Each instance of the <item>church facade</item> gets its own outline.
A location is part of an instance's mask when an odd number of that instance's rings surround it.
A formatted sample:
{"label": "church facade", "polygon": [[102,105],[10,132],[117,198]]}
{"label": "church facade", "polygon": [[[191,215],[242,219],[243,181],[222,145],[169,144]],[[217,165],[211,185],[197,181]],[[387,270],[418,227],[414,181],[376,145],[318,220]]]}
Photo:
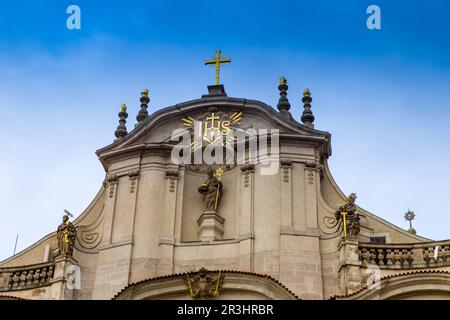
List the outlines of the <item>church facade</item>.
{"label": "church facade", "polygon": [[[26,249],[0,263],[0,299],[337,299],[450,299],[450,241],[432,241],[397,227],[356,205],[356,195],[345,196],[333,179],[326,160],[331,156],[331,134],[315,129],[311,93],[306,89],[303,98],[304,107],[301,124],[292,117],[287,96],[287,81],[281,77],[279,87],[280,99],[276,109],[260,101],[228,97],[222,85],[208,86],[208,93],[198,99],[148,113],[148,91],[142,91],[136,125],[128,132],[126,122],[128,116],[126,105],[121,108],[115,142],[96,152],[105,172],[105,178],[98,193],[86,210],[70,223],[66,217],[58,229]],[[200,161],[195,161],[196,153],[200,153]],[[225,161],[206,161],[219,158]]]}

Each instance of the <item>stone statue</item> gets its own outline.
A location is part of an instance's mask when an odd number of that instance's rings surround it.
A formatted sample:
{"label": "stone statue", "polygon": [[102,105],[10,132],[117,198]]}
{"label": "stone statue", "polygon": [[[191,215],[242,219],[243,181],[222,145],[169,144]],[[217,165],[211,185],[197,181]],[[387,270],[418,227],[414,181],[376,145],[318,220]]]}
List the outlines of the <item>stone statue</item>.
{"label": "stone statue", "polygon": [[77,232],[75,226],[69,221],[69,217],[67,213],[62,218],[63,222],[58,226],[57,234],[59,253],[60,255],[71,256],[73,255],[73,250],[75,242]]}
{"label": "stone statue", "polygon": [[355,202],[357,198],[356,193],[351,193],[348,198],[348,202],[342,206],[335,212],[335,216],[336,220],[342,219],[342,218],[345,213],[346,227],[346,232],[347,238],[352,239],[356,239],[356,238],[360,231],[360,215],[356,212],[357,208]]}
{"label": "stone statue", "polygon": [[205,195],[205,211],[216,211],[221,199],[222,193],[222,183],[220,180],[223,169],[220,168],[216,170],[216,177],[213,173],[213,171],[210,167],[208,170],[208,179],[197,189],[201,194]]}

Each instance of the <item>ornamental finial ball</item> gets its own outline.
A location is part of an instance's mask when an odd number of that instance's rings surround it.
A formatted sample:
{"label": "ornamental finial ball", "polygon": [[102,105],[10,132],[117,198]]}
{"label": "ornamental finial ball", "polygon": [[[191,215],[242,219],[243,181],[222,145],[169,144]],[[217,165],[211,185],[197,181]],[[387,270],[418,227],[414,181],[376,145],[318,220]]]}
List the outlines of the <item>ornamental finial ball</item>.
{"label": "ornamental finial ball", "polygon": [[121,112],[125,113],[127,109],[127,107],[125,103],[124,102],[121,106]]}
{"label": "ornamental finial ball", "polygon": [[285,77],[283,76],[281,76],[279,80],[279,84],[282,85],[286,85],[287,83],[287,81]]}
{"label": "ornamental finial ball", "polygon": [[148,89],[144,89],[141,93],[141,96],[144,97],[148,97],[149,93],[149,90]]}
{"label": "ornamental finial ball", "polygon": [[303,93],[303,97],[304,96],[310,97],[311,95],[309,88],[306,88]]}

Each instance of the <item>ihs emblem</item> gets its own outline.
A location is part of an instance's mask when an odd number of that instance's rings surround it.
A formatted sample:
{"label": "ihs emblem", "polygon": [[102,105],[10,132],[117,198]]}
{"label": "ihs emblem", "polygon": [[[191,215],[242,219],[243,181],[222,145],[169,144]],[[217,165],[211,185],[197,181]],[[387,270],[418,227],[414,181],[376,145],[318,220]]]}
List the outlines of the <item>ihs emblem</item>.
{"label": "ihs emblem", "polygon": [[184,125],[194,130],[194,140],[191,144],[192,148],[195,149],[201,147],[202,143],[200,141],[204,142],[207,144],[212,144],[220,140],[225,144],[231,144],[232,142],[237,140],[231,132],[232,126],[240,124],[242,117],[242,112],[235,112],[232,114],[226,114],[219,115],[213,112],[203,120],[196,120],[190,116],[182,119]]}

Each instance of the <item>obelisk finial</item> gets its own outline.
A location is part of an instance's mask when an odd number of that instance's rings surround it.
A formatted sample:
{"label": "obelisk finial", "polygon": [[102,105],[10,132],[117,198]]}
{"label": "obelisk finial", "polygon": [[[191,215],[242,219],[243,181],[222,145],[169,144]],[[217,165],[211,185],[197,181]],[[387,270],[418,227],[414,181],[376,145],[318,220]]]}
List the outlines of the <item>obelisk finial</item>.
{"label": "obelisk finial", "polygon": [[283,116],[290,120],[292,119],[292,115],[290,114],[289,110],[291,106],[289,102],[287,97],[287,93],[288,87],[286,78],[282,75],[279,79],[279,84],[278,89],[280,92],[280,97],[277,106],[278,109]]}
{"label": "obelisk finial", "polygon": [[119,117],[119,124],[116,130],[115,131],[115,136],[119,139],[123,138],[128,132],[127,133],[126,122],[126,118],[128,117],[128,113],[126,112],[127,108],[126,104],[124,102],[121,106],[121,110],[118,115]]}
{"label": "obelisk finial", "polygon": [[301,117],[301,120],[307,127],[314,128],[314,124],[313,123],[315,119],[315,118],[311,110],[311,104],[312,100],[310,91],[307,87],[304,91],[302,101],[304,104],[304,110]]}
{"label": "obelisk finial", "polygon": [[140,109],[137,116],[136,115],[136,119],[138,122],[139,123],[146,119],[148,116],[148,112],[147,110],[149,101],[150,101],[149,97],[149,93],[148,89],[144,89],[141,93],[140,103],[141,101]]}

